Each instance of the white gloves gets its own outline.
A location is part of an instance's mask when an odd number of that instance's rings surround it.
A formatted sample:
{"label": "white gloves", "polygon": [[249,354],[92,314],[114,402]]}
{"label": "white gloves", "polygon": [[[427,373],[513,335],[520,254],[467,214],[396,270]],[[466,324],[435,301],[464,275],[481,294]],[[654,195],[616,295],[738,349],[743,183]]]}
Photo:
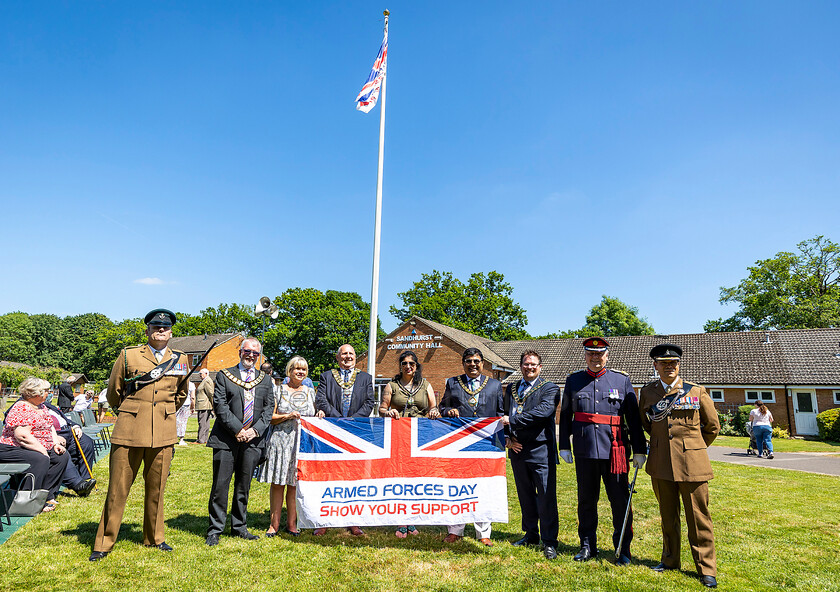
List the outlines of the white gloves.
{"label": "white gloves", "polygon": [[646,454],[635,454],[633,457],[633,464],[634,468],[641,469],[646,461]]}
{"label": "white gloves", "polygon": [[573,459],[572,452],[571,450],[560,450],[559,453],[561,457],[566,463],[571,464],[573,463]]}

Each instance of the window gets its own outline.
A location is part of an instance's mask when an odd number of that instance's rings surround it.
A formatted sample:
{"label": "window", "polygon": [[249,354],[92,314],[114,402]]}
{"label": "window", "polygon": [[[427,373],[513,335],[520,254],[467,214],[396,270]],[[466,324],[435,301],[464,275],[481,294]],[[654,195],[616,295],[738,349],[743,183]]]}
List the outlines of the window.
{"label": "window", "polygon": [[201,354],[193,354],[192,357],[192,362],[191,366],[194,367],[196,366],[201,358]]}
{"label": "window", "polygon": [[762,401],[766,403],[775,403],[775,391],[746,391],[745,396],[747,402],[756,402],[760,399]]}
{"label": "window", "polygon": [[713,389],[709,391],[711,399],[716,402],[724,402],[724,391],[721,389]]}
{"label": "window", "polygon": [[833,396],[834,394],[834,404],[840,405],[840,391],[834,391]]}

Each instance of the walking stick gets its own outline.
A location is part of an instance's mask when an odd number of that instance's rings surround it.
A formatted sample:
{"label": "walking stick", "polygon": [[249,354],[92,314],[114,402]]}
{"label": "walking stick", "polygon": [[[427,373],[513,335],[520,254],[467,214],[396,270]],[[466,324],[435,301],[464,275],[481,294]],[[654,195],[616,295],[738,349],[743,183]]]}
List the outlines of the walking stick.
{"label": "walking stick", "polygon": [[[635,485],[639,470],[638,465],[635,469],[632,481],[629,485],[629,490],[630,494],[625,512],[620,538],[615,553],[616,560],[620,557],[622,545],[626,529],[630,514],[633,494],[635,493]],[[649,452],[649,444],[646,448],[646,456]]]}
{"label": "walking stick", "polygon": [[80,444],[80,442],[73,428],[72,424],[70,430],[76,443],[79,452],[89,473],[89,478],[93,478],[91,469],[85,455],[83,450]]}

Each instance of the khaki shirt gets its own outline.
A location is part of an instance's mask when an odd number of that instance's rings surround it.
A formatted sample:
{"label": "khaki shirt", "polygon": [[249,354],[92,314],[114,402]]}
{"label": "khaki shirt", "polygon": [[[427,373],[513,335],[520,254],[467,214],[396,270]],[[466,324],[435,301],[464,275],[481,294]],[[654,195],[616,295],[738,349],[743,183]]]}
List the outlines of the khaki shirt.
{"label": "khaki shirt", "polygon": [[177,443],[175,412],[187,398],[188,383],[184,379],[189,368],[186,354],[166,348],[163,353],[165,359],[173,353],[179,357],[177,365],[158,380],[125,397],[125,379],[145,374],[159,365],[148,345],[123,349],[114,364],[109,380],[107,398],[110,405],[118,414],[111,438],[112,443],[125,446],[159,448]]}
{"label": "khaki shirt", "polygon": [[[655,404],[666,395],[661,381],[657,380],[642,387],[640,394],[639,408],[643,427],[650,435],[650,452],[645,468],[650,477],[669,481],[682,482],[698,482],[707,481],[714,476],[707,452],[707,448],[717,436],[720,429],[718,414],[705,388],[695,385],[682,396],[694,396],[699,398],[699,409],[673,409],[670,416],[659,422],[652,422],[647,414]],[[682,388],[683,382],[680,377],[675,387]]]}

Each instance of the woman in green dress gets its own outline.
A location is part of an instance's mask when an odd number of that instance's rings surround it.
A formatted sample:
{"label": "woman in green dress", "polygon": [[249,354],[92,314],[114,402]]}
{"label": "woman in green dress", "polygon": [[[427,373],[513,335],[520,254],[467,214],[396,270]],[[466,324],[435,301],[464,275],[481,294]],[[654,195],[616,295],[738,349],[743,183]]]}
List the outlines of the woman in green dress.
{"label": "woman in green dress", "polygon": [[[402,352],[399,358],[400,371],[388,385],[384,388],[379,413],[381,417],[389,417],[396,419],[403,417],[427,417],[434,420],[441,416],[437,406],[435,393],[428,381],[422,377],[422,367],[413,351],[407,350]],[[398,528],[395,534],[399,538],[406,538],[407,534],[415,535],[419,533],[414,525],[403,525]]]}

